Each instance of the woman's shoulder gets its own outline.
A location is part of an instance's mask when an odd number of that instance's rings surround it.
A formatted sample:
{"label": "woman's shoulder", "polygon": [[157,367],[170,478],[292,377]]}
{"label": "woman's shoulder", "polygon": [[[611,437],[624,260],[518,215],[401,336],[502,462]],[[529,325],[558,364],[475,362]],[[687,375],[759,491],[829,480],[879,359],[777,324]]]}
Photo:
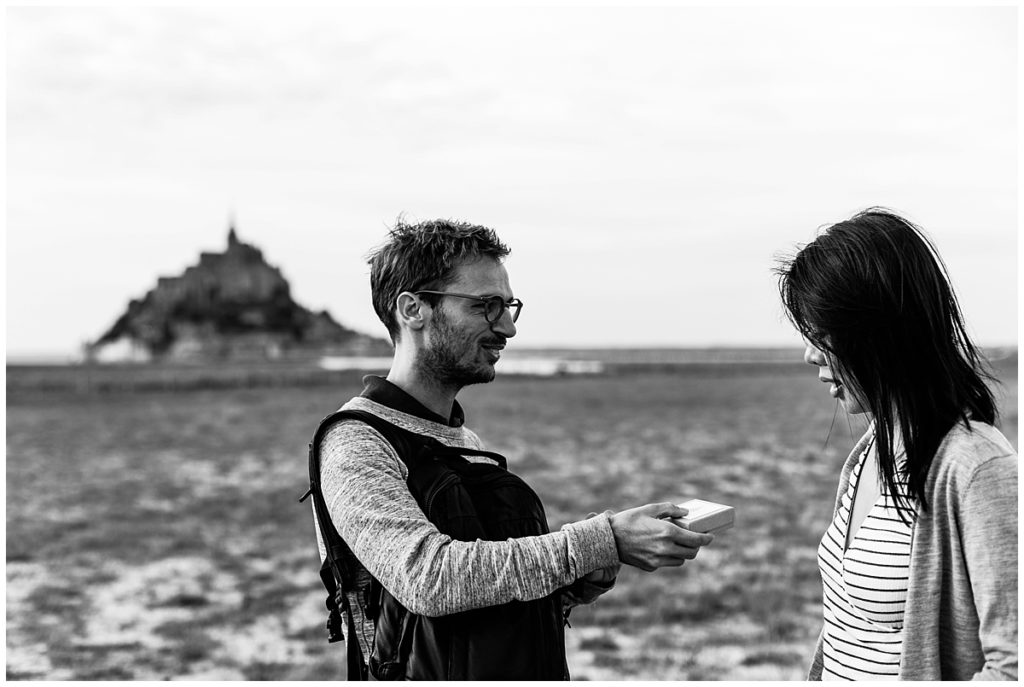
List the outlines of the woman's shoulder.
{"label": "woman's shoulder", "polygon": [[933,478],[938,482],[971,480],[978,471],[985,468],[1010,469],[1016,470],[1017,452],[999,429],[988,423],[974,421],[968,422],[958,421],[943,439],[936,453],[931,470]]}

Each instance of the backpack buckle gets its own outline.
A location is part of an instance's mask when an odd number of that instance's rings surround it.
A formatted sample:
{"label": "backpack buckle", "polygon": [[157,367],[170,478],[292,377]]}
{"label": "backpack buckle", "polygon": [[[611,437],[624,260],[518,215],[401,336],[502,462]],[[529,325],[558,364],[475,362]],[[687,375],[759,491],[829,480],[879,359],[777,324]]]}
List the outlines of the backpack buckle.
{"label": "backpack buckle", "polygon": [[341,615],[336,609],[332,609],[328,616],[326,627],[329,643],[334,643],[345,639],[343,630],[344,624]]}

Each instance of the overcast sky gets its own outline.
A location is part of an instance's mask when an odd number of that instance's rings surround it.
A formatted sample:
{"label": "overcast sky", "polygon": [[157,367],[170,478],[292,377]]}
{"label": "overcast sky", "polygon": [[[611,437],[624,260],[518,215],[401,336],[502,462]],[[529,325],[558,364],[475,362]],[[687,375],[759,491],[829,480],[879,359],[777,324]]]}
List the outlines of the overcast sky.
{"label": "overcast sky", "polygon": [[385,335],[371,308],[365,256],[401,213],[409,220],[453,217],[494,227],[514,251],[508,262],[513,290],[525,303],[517,343],[523,345],[799,345],[779,307],[772,267],[775,256],[813,238],[817,229],[873,204],[893,207],[925,227],[946,259],[972,332],[983,346],[1017,343],[1017,8],[642,8],[216,9],[14,7],[7,10],[7,353],[71,353],[107,329],[128,303],[154,286],[158,276],[179,274],[205,250],[223,250],[232,213],[241,239],[253,243],[284,273],[298,302],[370,334]]}

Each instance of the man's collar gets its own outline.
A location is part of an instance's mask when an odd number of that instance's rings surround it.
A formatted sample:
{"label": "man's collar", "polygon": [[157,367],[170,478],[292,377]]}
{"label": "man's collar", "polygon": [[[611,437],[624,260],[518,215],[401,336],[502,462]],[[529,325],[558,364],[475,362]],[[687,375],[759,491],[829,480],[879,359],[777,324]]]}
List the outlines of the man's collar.
{"label": "man's collar", "polygon": [[403,413],[410,415],[432,422],[453,427],[460,427],[464,424],[465,418],[464,412],[458,401],[454,401],[450,419],[446,419],[429,409],[409,394],[396,385],[384,378],[376,375],[368,375],[363,378],[364,388],[361,396]]}

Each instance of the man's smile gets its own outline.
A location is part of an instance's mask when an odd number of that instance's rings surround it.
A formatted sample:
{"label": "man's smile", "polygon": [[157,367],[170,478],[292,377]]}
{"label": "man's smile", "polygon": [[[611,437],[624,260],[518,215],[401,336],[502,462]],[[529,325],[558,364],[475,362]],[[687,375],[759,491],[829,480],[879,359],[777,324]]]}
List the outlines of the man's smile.
{"label": "man's smile", "polygon": [[506,345],[502,342],[485,342],[480,344],[480,345],[487,353],[489,357],[493,359],[492,362],[496,362],[500,358],[501,352]]}

